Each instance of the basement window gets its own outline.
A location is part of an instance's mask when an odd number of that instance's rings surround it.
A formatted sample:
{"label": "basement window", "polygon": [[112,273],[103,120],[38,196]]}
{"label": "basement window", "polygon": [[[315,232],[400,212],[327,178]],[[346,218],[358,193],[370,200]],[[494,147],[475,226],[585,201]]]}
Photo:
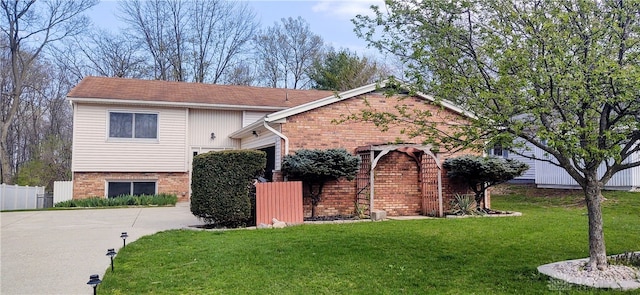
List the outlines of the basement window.
{"label": "basement window", "polygon": [[156,194],[156,182],[142,181],[138,182],[132,181],[112,181],[108,183],[108,190],[107,194],[108,198],[113,198],[125,195],[132,195],[136,196],[143,195],[152,195]]}

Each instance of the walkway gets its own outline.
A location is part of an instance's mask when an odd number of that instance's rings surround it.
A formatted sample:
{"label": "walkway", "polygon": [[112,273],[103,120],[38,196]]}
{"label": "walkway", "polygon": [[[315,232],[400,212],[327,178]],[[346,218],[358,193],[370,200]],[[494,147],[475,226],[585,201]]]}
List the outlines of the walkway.
{"label": "walkway", "polygon": [[170,229],[177,229],[202,223],[190,213],[189,203],[179,203],[176,207],[125,208],[117,209],[69,210],[14,212],[0,213],[0,246],[0,294],[91,294],[92,288],[86,284],[91,274],[99,274],[101,278],[110,264],[109,257],[105,255],[109,248],[119,249],[124,244],[120,236],[123,231],[128,233],[127,243],[133,242],[139,237]]}

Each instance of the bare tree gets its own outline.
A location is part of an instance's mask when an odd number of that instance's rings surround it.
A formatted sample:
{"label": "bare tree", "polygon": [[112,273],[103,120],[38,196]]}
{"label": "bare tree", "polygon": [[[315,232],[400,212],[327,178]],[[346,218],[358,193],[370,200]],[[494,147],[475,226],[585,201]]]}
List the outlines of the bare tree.
{"label": "bare tree", "polygon": [[87,66],[93,74],[111,77],[142,78],[148,76],[148,68],[146,59],[141,55],[139,46],[128,38],[121,34],[115,34],[105,31],[98,31],[98,33],[92,35],[89,42],[80,45],[79,47],[88,62]]}
{"label": "bare tree", "polygon": [[7,53],[9,75],[3,88],[2,97],[3,104],[8,107],[2,109],[2,121],[0,125],[0,140],[1,182],[10,182],[13,171],[10,163],[11,159],[7,142],[10,127],[19,113],[24,90],[28,87],[25,83],[33,69],[35,61],[50,44],[78,34],[87,27],[88,20],[80,14],[96,4],[98,0],[79,0],[75,1],[55,0],[43,1],[36,4],[36,0],[22,1],[0,0],[0,9],[2,16],[0,23],[0,31],[2,31],[2,38],[7,41],[4,45]]}
{"label": "bare tree", "polygon": [[155,79],[164,80],[176,80],[175,70],[176,58],[171,55],[178,50],[173,49],[176,44],[171,42],[172,28],[171,6],[167,4],[167,1],[158,0],[140,1],[142,0],[119,1],[123,21],[131,26],[128,32],[131,38],[145,45],[147,52],[153,61],[153,74]]}
{"label": "bare tree", "polygon": [[167,80],[205,82],[219,83],[228,69],[246,49],[247,44],[253,36],[257,28],[255,21],[255,13],[244,3],[219,0],[203,1],[159,0],[135,0],[119,2],[123,20],[131,27],[130,35],[143,44],[154,63],[154,79]]}
{"label": "bare tree", "polygon": [[[209,1],[194,1],[190,7],[190,27],[193,28],[191,40],[193,54],[194,82],[202,82],[219,83],[229,68],[246,50],[246,46],[257,30],[257,24],[255,20],[255,13],[244,3],[213,0]],[[234,75],[233,70],[228,75]]]}
{"label": "bare tree", "polygon": [[309,80],[305,70],[310,67],[322,50],[323,44],[322,38],[311,31],[307,22],[300,17],[294,19],[290,17],[286,19],[281,19],[281,23],[275,23],[274,26],[268,28],[255,38],[257,58],[261,61],[261,73],[268,84],[273,87],[278,86],[295,89],[308,88]]}
{"label": "bare tree", "polygon": [[249,63],[239,63],[231,67],[229,73],[225,77],[224,84],[236,85],[253,86],[256,80],[256,76],[254,72]]}
{"label": "bare tree", "polygon": [[278,87],[278,82],[286,80],[286,73],[284,69],[284,61],[282,61],[279,51],[280,47],[278,43],[279,39],[275,35],[275,28],[267,28],[267,29],[257,36],[256,36],[254,41],[256,45],[255,50],[255,57],[259,67],[259,72],[261,77],[265,82],[266,86],[274,88]]}

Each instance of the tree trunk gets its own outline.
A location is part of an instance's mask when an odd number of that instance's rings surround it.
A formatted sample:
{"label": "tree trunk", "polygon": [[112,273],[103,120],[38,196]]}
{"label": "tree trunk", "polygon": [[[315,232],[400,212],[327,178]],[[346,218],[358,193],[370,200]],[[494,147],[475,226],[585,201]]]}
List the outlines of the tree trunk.
{"label": "tree trunk", "polygon": [[597,173],[595,169],[586,175],[586,185],[583,187],[588,211],[589,233],[589,252],[590,258],[587,266],[587,270],[604,270],[607,266],[607,261],[603,227],[603,223],[601,203],[601,186],[597,178]]}
{"label": "tree trunk", "polygon": [[319,200],[318,200],[314,197],[312,197],[312,202],[311,213],[311,217],[314,218],[316,217],[316,208]]}
{"label": "tree trunk", "polygon": [[10,184],[14,183],[11,180],[11,164],[10,164],[8,151],[5,147],[7,144],[7,142],[3,135],[1,140],[0,141],[0,158],[1,166],[0,183],[5,183]]}
{"label": "tree trunk", "polygon": [[316,217],[316,208],[319,203],[321,200],[322,192],[324,184],[324,182],[319,183],[315,184],[319,186],[317,192],[314,192],[313,187],[314,187],[314,183],[307,181],[308,193],[309,199],[310,197],[312,205],[311,208],[311,216],[312,218]]}

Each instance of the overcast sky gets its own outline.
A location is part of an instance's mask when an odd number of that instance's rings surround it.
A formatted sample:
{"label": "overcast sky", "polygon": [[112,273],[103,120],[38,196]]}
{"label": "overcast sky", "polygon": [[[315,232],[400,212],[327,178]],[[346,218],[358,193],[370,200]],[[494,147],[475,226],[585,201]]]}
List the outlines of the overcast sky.
{"label": "overcast sky", "polygon": [[[360,0],[338,1],[334,0],[308,1],[247,1],[248,5],[253,8],[263,27],[271,26],[282,18],[291,17],[295,18],[300,16],[310,24],[311,31],[321,36],[326,44],[332,45],[336,48],[348,48],[361,54],[370,55],[376,51],[366,49],[366,43],[362,40],[357,38],[353,31],[354,25],[349,21],[358,14],[371,14],[370,5],[383,5],[383,0]],[[115,15],[118,5],[116,1],[108,0],[103,0],[88,13],[95,25],[105,29],[116,31],[120,24]]]}

